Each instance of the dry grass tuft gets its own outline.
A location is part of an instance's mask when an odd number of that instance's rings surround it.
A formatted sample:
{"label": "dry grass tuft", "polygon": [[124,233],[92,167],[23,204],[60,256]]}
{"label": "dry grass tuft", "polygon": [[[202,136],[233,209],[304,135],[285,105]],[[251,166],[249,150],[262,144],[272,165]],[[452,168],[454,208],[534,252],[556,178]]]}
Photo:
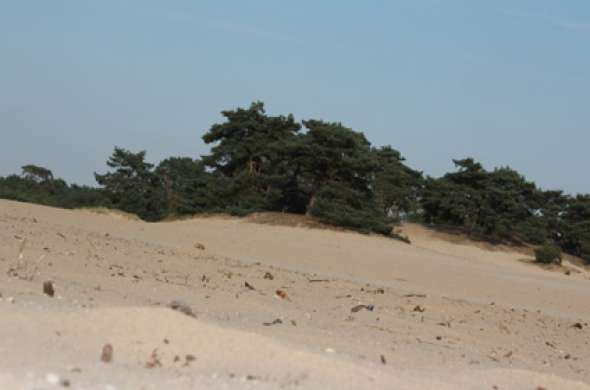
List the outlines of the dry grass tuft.
{"label": "dry grass tuft", "polygon": [[25,255],[25,251],[27,243],[27,238],[23,238],[21,242],[15,266],[10,268],[7,273],[10,277],[16,277],[23,280],[32,281],[38,273],[40,262],[44,259],[45,255],[43,254],[38,258],[36,262],[30,262],[26,260]]}
{"label": "dry grass tuft", "polygon": [[87,211],[93,213],[103,215],[113,216],[115,217],[133,221],[143,221],[137,215],[119,210],[106,208],[107,207],[92,207],[88,208],[82,208],[81,210]]}
{"label": "dry grass tuft", "polygon": [[276,226],[301,227],[308,228],[341,231],[349,231],[346,229],[337,227],[321,223],[316,219],[310,216],[299,214],[272,212],[262,212],[258,213],[254,213],[249,215],[244,218],[247,222],[261,224]]}

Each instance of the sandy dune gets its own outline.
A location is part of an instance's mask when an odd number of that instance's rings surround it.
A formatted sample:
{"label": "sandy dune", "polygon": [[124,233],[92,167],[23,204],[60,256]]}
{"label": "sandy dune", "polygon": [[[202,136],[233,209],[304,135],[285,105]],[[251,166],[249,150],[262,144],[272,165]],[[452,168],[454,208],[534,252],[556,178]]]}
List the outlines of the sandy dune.
{"label": "sandy dune", "polygon": [[[455,240],[415,225],[403,226],[413,245],[379,237],[344,232],[262,224],[231,218],[206,218],[151,224],[131,220],[119,215],[102,215],[87,211],[69,211],[0,200],[0,389],[51,389],[66,385],[80,389],[249,388],[374,389],[590,389],[590,275],[585,271],[565,273],[547,271],[527,263],[527,255],[509,248],[489,248],[463,240]],[[191,308],[195,316],[188,316],[167,306],[178,299]],[[112,344],[114,352],[110,364],[99,360],[104,344]],[[42,294],[42,283],[47,280],[55,282],[55,297]],[[363,304],[374,309],[351,312],[353,307]],[[277,296],[276,290],[286,293],[286,300]]]}

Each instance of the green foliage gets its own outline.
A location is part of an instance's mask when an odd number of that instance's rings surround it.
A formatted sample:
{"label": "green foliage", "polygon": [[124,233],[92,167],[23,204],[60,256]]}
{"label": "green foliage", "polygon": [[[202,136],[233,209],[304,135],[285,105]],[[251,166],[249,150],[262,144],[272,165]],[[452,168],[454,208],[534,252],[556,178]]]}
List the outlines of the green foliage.
{"label": "green foliage", "polygon": [[49,206],[67,208],[105,206],[109,204],[103,192],[98,189],[84,186],[73,185],[69,186],[64,180],[54,178],[50,170],[45,168],[31,165],[27,165],[22,168],[22,176],[12,175],[5,177],[0,177],[0,198],[45,205]]}
{"label": "green foliage", "polygon": [[[308,131],[300,133],[301,126],[290,116],[267,116],[262,103],[256,101],[248,108],[222,112],[226,122],[214,125],[203,137],[205,142],[215,144],[209,155],[203,157],[203,162],[211,171],[212,177],[209,189],[221,203],[217,207],[234,214],[242,215],[256,211],[282,211],[311,214],[325,222],[365,231],[391,232],[391,222],[384,213],[374,190],[376,173],[379,168],[378,154],[372,152],[370,145],[362,133],[356,132],[339,124],[313,120],[302,122]],[[391,168],[388,172],[391,180],[399,180]],[[381,182],[385,184],[389,178],[383,176]]]}
{"label": "green foliage", "polygon": [[169,216],[189,215],[204,212],[222,212],[241,216],[260,211],[278,211],[312,215],[325,223],[365,232],[374,232],[406,240],[391,230],[402,219],[458,228],[474,236],[494,242],[515,240],[540,245],[541,253],[557,244],[565,251],[582,257],[590,263],[590,195],[566,196],[560,191],[542,191],[514,170],[504,167],[489,171],[471,158],[455,160],[456,170],[438,178],[424,178],[422,173],[407,166],[400,152],[389,146],[373,148],[363,133],[346,127],[339,123],[319,120],[295,121],[293,115],[270,116],[266,113],[262,102],[254,102],[247,108],[223,111],[224,122],[213,125],[203,137],[204,142],[211,145],[211,151],[200,160],[187,157],[169,157],[156,166],[146,161],[146,151],[134,153],[117,146],[107,162],[110,172],[94,175],[100,188],[70,185],[54,176],[50,169],[34,165],[22,166],[22,174],[0,177],[0,198],[10,199],[67,208],[101,206],[117,208],[135,214],[148,221],[157,221]]}
{"label": "green foliage", "polygon": [[419,208],[419,199],[424,183],[421,172],[414,170],[403,164],[404,159],[399,152],[389,146],[386,146],[381,148],[373,149],[373,153],[376,157],[378,164],[375,177],[375,192],[383,208],[383,213],[397,219],[403,214],[407,217],[416,214]]}
{"label": "green foliage", "polygon": [[204,165],[201,161],[192,159],[187,157],[172,157],[162,161],[154,171],[157,178],[156,182],[161,185],[164,195],[166,207],[165,215],[180,215],[193,214],[211,209],[215,203],[210,187],[211,176],[205,169]]}
{"label": "green foliage", "polygon": [[225,111],[221,113],[226,119],[224,123],[213,125],[203,138],[206,144],[214,144],[210,154],[202,157],[203,163],[212,170],[215,175],[232,179],[229,191],[223,191],[223,203],[228,207],[236,207],[242,209],[265,210],[283,210],[286,206],[283,202],[287,195],[284,191],[286,184],[293,180],[293,171],[285,154],[285,150],[289,148],[301,126],[292,116],[267,116],[262,102],[253,102],[249,109],[239,108],[233,111]]}
{"label": "green foliage", "polygon": [[393,221],[387,218],[374,191],[374,177],[380,163],[371,150],[370,144],[362,133],[356,132],[337,123],[331,123],[315,120],[303,121],[308,131],[300,140],[294,161],[298,174],[298,186],[308,199],[306,212],[317,217],[323,222],[366,232],[390,233]]}
{"label": "green foliage", "polygon": [[559,246],[552,244],[545,244],[535,250],[535,257],[537,262],[545,264],[561,264],[562,258],[562,254],[561,249]]}
{"label": "green foliage", "polygon": [[580,195],[568,199],[561,220],[561,241],[564,249],[573,254],[581,257],[590,263],[590,195]]}
{"label": "green foliage", "polygon": [[246,172],[251,175],[269,174],[275,171],[274,164],[281,161],[282,148],[302,128],[294,119],[292,115],[286,117],[282,116],[273,117],[266,115],[263,102],[253,102],[249,109],[239,108],[233,111],[223,111],[222,114],[226,119],[225,123],[213,125],[209,131],[203,137],[205,144],[216,143],[211,150],[211,154],[203,157],[203,161],[207,166],[211,167],[227,176],[234,176],[239,173]]}
{"label": "green foliage", "polygon": [[309,120],[302,123],[309,130],[302,138],[298,146],[294,162],[299,167],[300,173],[300,187],[307,194],[311,201],[324,184],[336,181],[347,185],[354,189],[362,191],[370,191],[374,174],[378,167],[378,162],[371,153],[370,144],[362,133],[356,132],[337,123],[330,123],[317,120]]}
{"label": "green foliage", "polygon": [[429,178],[426,182],[422,204],[425,219],[431,223],[456,226],[461,227],[470,234],[495,241],[516,239],[536,243],[543,243],[547,237],[546,223],[542,215],[542,194],[533,183],[527,181],[520,175],[509,168],[500,168],[490,172],[471,159],[454,160],[458,168],[457,172],[447,174],[439,179]]}
{"label": "green foliage", "polygon": [[116,146],[114,152],[107,162],[108,166],[115,170],[102,175],[94,173],[96,180],[103,188],[113,206],[126,212],[133,213],[148,221],[156,221],[162,219],[166,214],[166,194],[160,181],[153,169],[153,165],[145,161],[146,151],[135,153]]}
{"label": "green foliage", "polygon": [[335,182],[330,185],[323,186],[310,209],[310,214],[316,217],[322,222],[333,225],[345,227],[366,233],[375,232],[380,234],[389,235],[392,231],[393,221],[389,221],[382,213],[380,209],[372,197],[370,193],[362,193]]}
{"label": "green foliage", "polygon": [[37,183],[41,183],[53,181],[54,177],[52,171],[46,168],[34,165],[26,165],[22,167],[22,176],[23,178]]}

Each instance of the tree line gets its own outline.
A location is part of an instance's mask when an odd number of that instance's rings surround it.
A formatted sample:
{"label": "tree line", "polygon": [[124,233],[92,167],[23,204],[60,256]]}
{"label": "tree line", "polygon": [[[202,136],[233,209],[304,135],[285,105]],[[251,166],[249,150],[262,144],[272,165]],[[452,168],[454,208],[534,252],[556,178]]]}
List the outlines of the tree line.
{"label": "tree line", "polygon": [[224,122],[212,125],[203,137],[204,142],[212,146],[209,153],[198,159],[187,157],[170,157],[155,165],[146,160],[146,151],[133,152],[117,146],[107,162],[107,173],[94,173],[99,187],[71,185],[54,177],[49,169],[32,165],[23,166],[21,175],[0,176],[0,197],[67,208],[105,206],[136,214],[146,221],[158,221],[168,217],[216,212],[228,213],[241,216],[260,211],[274,211],[309,215],[325,223],[364,232],[395,236],[394,227],[403,219],[461,231],[474,237],[494,242],[514,241],[535,244],[551,243],[590,262],[590,195],[571,196],[559,191],[542,190],[509,167],[487,170],[471,158],[454,160],[456,170],[438,178],[429,177],[407,165],[401,153],[390,146],[373,147],[364,134],[338,123],[312,119],[299,122],[291,115],[272,116],[267,114],[261,101],[247,107],[222,112]]}

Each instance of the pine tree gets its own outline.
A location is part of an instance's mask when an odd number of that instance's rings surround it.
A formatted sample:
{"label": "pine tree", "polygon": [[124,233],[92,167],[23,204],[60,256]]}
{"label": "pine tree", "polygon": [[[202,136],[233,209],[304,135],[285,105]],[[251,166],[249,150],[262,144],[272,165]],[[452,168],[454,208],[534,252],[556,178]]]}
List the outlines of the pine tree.
{"label": "pine tree", "polygon": [[285,206],[282,202],[284,198],[283,187],[292,180],[292,170],[285,156],[285,151],[294,140],[297,133],[302,127],[295,121],[292,115],[284,116],[266,116],[263,102],[255,102],[247,109],[239,108],[233,111],[225,111],[221,114],[227,119],[224,123],[216,124],[202,137],[206,144],[214,143],[210,154],[202,157],[203,163],[213,171],[214,176],[225,183],[225,191],[219,193],[225,197],[224,203],[231,208],[246,212],[258,210],[282,210]]}
{"label": "pine tree", "polygon": [[114,152],[107,162],[108,166],[115,171],[104,174],[95,174],[96,181],[103,187],[113,206],[127,212],[133,213],[148,221],[155,221],[161,219],[165,214],[167,207],[165,203],[165,194],[158,178],[153,171],[153,164],[145,161],[145,150],[135,153],[115,146]]}

